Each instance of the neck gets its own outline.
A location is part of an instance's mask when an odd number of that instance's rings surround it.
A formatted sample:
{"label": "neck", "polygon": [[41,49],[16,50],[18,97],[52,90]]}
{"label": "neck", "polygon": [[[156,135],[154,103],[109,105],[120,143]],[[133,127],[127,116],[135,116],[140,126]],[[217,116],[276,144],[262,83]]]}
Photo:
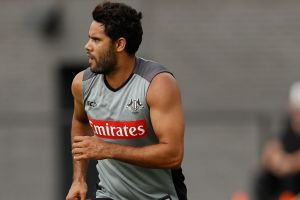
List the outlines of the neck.
{"label": "neck", "polygon": [[121,87],[128,79],[133,72],[135,65],[135,56],[127,56],[118,57],[117,68],[113,73],[106,75],[105,76],[107,83],[108,81],[109,86],[113,88],[114,89]]}

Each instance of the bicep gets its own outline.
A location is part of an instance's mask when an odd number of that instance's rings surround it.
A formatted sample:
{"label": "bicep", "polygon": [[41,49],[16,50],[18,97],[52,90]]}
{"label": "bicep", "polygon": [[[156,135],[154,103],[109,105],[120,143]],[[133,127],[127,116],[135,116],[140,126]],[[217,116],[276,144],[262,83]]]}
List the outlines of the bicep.
{"label": "bicep", "polygon": [[72,136],[77,136],[79,135],[83,136],[88,135],[93,135],[93,132],[89,124],[89,121],[84,109],[83,104],[80,102],[76,101],[76,98],[74,101],[74,111],[72,121]]}
{"label": "bicep", "polygon": [[153,80],[149,88],[147,98],[150,109],[150,114],[151,120],[155,133],[158,138],[160,143],[165,143],[178,146],[178,147],[183,146],[184,122],[180,92],[175,79],[171,75],[166,73],[158,74]]}
{"label": "bicep", "polygon": [[78,73],[73,80],[71,89],[74,100],[74,109],[72,122],[72,126],[80,127],[81,126],[87,126],[88,124],[88,118],[85,111],[84,107],[83,98],[83,90],[82,85],[83,71],[79,73]]}
{"label": "bicep", "polygon": [[73,120],[76,120],[83,123],[88,123],[88,118],[84,109],[84,107],[83,103],[78,101],[79,100],[74,99],[74,105]]}
{"label": "bicep", "polygon": [[83,96],[83,91],[82,82],[84,70],[83,72],[80,72],[74,77],[71,88],[72,93],[74,101],[74,108],[73,119],[84,122],[87,120],[86,114],[84,109]]}

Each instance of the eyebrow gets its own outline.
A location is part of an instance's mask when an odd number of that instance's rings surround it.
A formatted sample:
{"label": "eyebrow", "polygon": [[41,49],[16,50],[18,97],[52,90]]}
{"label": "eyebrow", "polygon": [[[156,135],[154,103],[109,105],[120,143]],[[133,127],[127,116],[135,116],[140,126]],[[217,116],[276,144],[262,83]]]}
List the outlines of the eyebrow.
{"label": "eyebrow", "polygon": [[88,38],[95,39],[96,39],[100,40],[101,38],[100,37],[92,36],[88,35]]}

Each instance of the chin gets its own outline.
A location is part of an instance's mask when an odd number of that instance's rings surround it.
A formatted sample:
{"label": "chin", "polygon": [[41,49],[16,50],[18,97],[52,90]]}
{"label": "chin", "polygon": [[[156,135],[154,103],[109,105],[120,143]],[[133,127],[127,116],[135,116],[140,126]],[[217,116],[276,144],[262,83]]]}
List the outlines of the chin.
{"label": "chin", "polygon": [[94,65],[90,64],[90,67],[93,72],[94,70],[95,72],[96,68]]}
{"label": "chin", "polygon": [[101,69],[98,68],[91,65],[91,71],[94,73],[98,74],[102,74],[103,73]]}
{"label": "chin", "polygon": [[96,72],[97,70],[97,68],[94,64],[90,63],[89,62],[91,70],[91,71]]}

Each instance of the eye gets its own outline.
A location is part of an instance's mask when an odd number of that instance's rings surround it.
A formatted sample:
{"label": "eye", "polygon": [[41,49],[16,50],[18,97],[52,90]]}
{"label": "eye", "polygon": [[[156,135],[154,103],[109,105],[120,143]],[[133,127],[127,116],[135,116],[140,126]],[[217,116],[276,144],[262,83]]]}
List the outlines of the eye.
{"label": "eye", "polygon": [[96,38],[92,37],[91,40],[96,43],[100,42],[100,38]]}

